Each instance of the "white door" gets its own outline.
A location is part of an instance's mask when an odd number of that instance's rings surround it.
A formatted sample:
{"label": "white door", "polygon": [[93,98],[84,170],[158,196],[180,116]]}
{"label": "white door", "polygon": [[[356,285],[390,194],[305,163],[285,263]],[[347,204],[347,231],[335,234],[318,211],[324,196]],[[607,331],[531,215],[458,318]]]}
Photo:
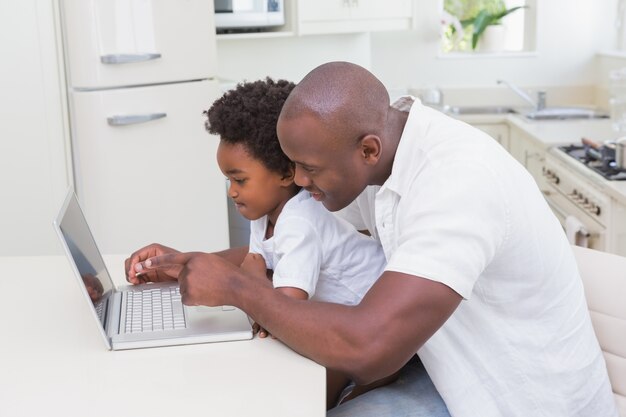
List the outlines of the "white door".
{"label": "white door", "polygon": [[101,88],[210,78],[215,76],[217,68],[215,57],[216,51],[215,31],[213,13],[213,1],[203,0],[169,1],[147,0],[62,0],[63,25],[71,88]]}
{"label": "white door", "polygon": [[146,244],[157,242],[182,250],[218,250],[228,247],[228,230],[224,178],[217,166],[216,159],[217,138],[208,134],[205,129],[203,113],[220,94],[217,81],[200,81],[157,86],[72,93],[71,98],[74,141],[75,178],[77,193],[96,239],[104,253],[127,253]]}

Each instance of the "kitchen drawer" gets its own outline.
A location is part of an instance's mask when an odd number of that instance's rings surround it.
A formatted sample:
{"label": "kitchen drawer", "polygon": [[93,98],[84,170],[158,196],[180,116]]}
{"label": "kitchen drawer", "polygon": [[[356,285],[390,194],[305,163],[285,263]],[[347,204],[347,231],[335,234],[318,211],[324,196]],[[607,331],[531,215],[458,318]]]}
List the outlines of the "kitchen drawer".
{"label": "kitchen drawer", "polygon": [[412,0],[390,0],[383,2],[376,0],[321,0],[317,1],[299,0],[298,4],[299,34],[317,34],[363,32],[398,30],[406,30],[412,28],[413,10]]}
{"label": "kitchen drawer", "polygon": [[119,86],[154,84],[164,82],[210,78],[215,76],[217,68],[215,59],[216,51],[215,30],[213,22],[213,1],[201,0],[167,1],[145,0],[62,0],[63,25],[70,84],[74,89],[105,88]]}
{"label": "kitchen drawer", "polygon": [[[217,81],[200,81],[156,86],[71,93],[73,154],[75,165],[75,180],[77,192],[98,243],[104,253],[127,253],[148,243],[157,242],[182,250],[216,250],[228,247],[228,227],[225,183],[216,161],[216,150],[219,140],[205,131],[203,113],[220,94]],[[157,119],[135,124],[124,125],[123,116],[137,116],[157,114]]]}

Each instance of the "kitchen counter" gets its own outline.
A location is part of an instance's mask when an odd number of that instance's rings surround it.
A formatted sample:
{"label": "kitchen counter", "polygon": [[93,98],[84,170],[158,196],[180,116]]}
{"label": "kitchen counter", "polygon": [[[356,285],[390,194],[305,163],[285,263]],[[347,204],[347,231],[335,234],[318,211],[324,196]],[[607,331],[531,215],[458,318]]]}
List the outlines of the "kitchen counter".
{"label": "kitchen counter", "polygon": [[610,120],[608,119],[587,119],[543,121],[529,120],[518,114],[483,114],[479,115],[465,115],[455,117],[470,124],[508,124],[522,130],[535,140],[537,145],[545,149],[553,147],[575,143],[579,143],[582,137],[587,137],[595,140],[599,142],[616,138],[616,133],[612,130]]}
{"label": "kitchen counter", "polygon": [[[108,351],[86,301],[64,256],[25,256],[21,257],[0,257],[0,290],[9,296],[0,304],[0,311],[3,315],[3,341],[0,351],[0,416],[26,416],[49,415],[104,417],[114,415],[119,417],[134,416],[169,417],[175,415],[190,416],[197,415],[230,417],[245,416],[325,417],[325,368],[301,356],[278,341],[271,338],[120,351]],[[124,256],[108,256],[104,259],[116,284],[125,284],[123,265]]]}
{"label": "kitchen counter", "polygon": [[575,172],[594,183],[600,190],[622,204],[626,206],[626,181],[610,181],[589,169],[579,162],[555,149],[558,146],[573,144],[580,144],[581,137],[586,137],[599,142],[616,139],[617,133],[612,130],[610,119],[589,119],[542,121],[529,120],[518,114],[482,114],[480,115],[467,115],[457,116],[458,119],[474,125],[483,124],[505,124],[523,131],[533,143],[564,162]]}
{"label": "kitchen counter", "polygon": [[568,144],[579,143],[582,137],[587,137],[602,142],[606,140],[615,139],[616,134],[611,127],[611,123],[609,119],[589,119],[542,121],[529,120],[520,115],[506,115],[506,121],[511,125],[520,128],[536,141],[536,144],[547,149],[555,146],[559,146]]}
{"label": "kitchen counter", "polygon": [[601,175],[591,170],[571,157],[562,152],[559,152],[555,147],[549,150],[550,155],[565,163],[571,170],[582,176],[594,184],[598,189],[623,205],[626,206],[626,181],[613,181],[607,180]]}

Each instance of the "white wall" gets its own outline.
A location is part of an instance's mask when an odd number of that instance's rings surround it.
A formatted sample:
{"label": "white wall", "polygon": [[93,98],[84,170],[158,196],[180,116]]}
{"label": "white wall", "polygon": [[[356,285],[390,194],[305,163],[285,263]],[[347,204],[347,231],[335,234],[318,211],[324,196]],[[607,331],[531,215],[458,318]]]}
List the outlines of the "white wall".
{"label": "white wall", "polygon": [[325,35],[260,39],[218,39],[217,45],[218,65],[218,76],[222,79],[236,81],[253,80],[269,76],[276,78],[282,78],[297,82],[316,66],[329,61],[341,60],[353,62],[367,68],[371,68],[370,55],[370,45],[369,34],[359,34]]}
{"label": "white wall", "polygon": [[65,112],[63,77],[59,70],[59,57],[55,42],[57,33],[54,23],[54,2],[49,0],[0,1],[0,49],[2,56],[0,67],[0,178],[0,255],[46,254],[61,253],[60,245],[52,227],[52,222],[61,204],[70,179],[66,135],[67,120]]}
{"label": "white wall", "polygon": [[435,1],[419,0],[418,13],[419,18],[418,29],[413,32],[390,32],[373,34],[371,44],[373,71],[392,88],[407,85],[416,87],[432,85],[451,86],[494,86],[496,78],[503,78],[520,85],[583,85],[595,83],[595,54],[601,50],[612,48],[615,42],[614,19],[616,8],[616,0],[537,0],[536,8],[537,18],[537,52],[531,56],[450,58],[438,58],[438,6]]}
{"label": "white wall", "polygon": [[440,19],[439,10],[440,2],[432,0],[416,0],[417,29],[413,31],[389,32],[355,35],[310,36],[242,41],[218,40],[219,76],[237,80],[244,78],[253,79],[268,75],[287,78],[296,81],[317,65],[330,60],[346,60],[360,64],[370,69],[391,89],[437,85],[445,87],[494,86],[496,78],[503,78],[523,86],[552,85],[561,86],[594,84],[596,75],[595,55],[598,51],[612,48],[615,42],[614,19],[617,0],[537,0],[537,50],[535,54],[523,56],[484,58],[438,58]]}

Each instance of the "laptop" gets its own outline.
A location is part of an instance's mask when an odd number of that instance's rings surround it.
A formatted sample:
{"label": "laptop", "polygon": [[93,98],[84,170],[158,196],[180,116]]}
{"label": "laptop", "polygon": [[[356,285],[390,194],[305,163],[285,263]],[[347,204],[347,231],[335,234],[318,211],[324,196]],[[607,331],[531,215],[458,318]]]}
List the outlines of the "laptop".
{"label": "laptop", "polygon": [[81,291],[91,310],[94,322],[98,327],[108,349],[112,350],[129,349],[252,339],[252,328],[247,315],[241,310],[231,306],[207,307],[198,306],[190,307],[182,304],[177,282],[140,284],[116,288],[107,270],[74,192],[71,187],[54,223],[56,230],[80,287]]}

